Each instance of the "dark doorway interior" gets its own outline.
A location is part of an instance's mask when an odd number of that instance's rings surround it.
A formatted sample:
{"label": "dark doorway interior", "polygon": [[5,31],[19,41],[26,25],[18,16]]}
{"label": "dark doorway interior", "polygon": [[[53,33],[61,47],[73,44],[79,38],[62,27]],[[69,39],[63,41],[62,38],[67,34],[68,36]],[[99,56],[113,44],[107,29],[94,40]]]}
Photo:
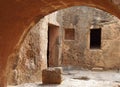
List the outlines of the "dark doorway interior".
{"label": "dark doorway interior", "polygon": [[91,29],[90,32],[90,49],[100,49],[101,47],[101,28],[97,28],[99,29]]}
{"label": "dark doorway interior", "polygon": [[58,45],[59,41],[58,43],[59,39],[59,27],[51,24],[49,24],[48,27],[48,44],[47,57],[47,61],[48,67],[51,67],[58,66],[58,61],[59,49],[59,45],[58,47],[59,43]]}

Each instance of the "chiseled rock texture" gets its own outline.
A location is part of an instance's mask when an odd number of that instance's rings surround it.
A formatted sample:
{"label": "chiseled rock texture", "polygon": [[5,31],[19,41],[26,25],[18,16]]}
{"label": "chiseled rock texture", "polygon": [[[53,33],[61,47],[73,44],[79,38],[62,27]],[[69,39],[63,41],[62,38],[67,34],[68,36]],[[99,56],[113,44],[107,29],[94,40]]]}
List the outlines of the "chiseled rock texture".
{"label": "chiseled rock texture", "polygon": [[56,13],[55,13],[46,16],[39,21],[35,26],[30,28],[30,29],[19,48],[10,56],[8,63],[9,66],[7,67],[8,71],[7,74],[8,80],[7,80],[9,85],[14,85],[23,83],[36,82],[40,82],[42,77],[42,70],[47,68],[47,54],[48,32],[48,22],[52,24],[54,24],[58,25],[57,21],[55,20],[56,18]]}
{"label": "chiseled rock texture", "polygon": [[60,84],[62,81],[62,75],[61,77],[62,72],[62,68],[60,67],[55,67],[51,68],[45,69],[42,71],[42,80],[43,84]]}
{"label": "chiseled rock texture", "polygon": [[[1,61],[0,62],[0,73],[1,71],[0,78],[0,86],[2,87],[6,87],[6,66],[10,66],[7,64],[8,58],[8,57],[13,51],[16,45],[19,44],[19,40],[22,39],[22,36],[26,35],[27,31],[28,31],[28,27],[32,26],[31,25],[31,23],[36,23],[39,18],[41,18],[46,15],[52,12],[63,8],[67,8],[68,7],[77,5],[78,6],[83,5],[87,5],[99,8],[109,12],[115,15],[120,18],[120,10],[118,9],[119,5],[119,0],[83,0],[50,0],[52,1],[46,0],[0,0],[0,17],[1,15],[0,22],[0,41],[1,39],[0,46],[0,60],[3,60]],[[118,1],[117,3],[113,4],[113,1]]]}
{"label": "chiseled rock texture", "polygon": [[[95,67],[98,67],[106,69],[119,69],[120,67],[120,20],[112,15],[108,14],[110,13],[104,12],[104,11],[89,7],[84,7],[86,6],[81,7],[77,6],[78,7],[73,7],[65,9],[59,12],[58,11],[58,16],[57,20],[59,21],[62,31],[63,29],[63,34],[62,38],[63,38],[62,46],[62,50],[61,65],[64,66],[78,66],[76,67],[91,69]],[[95,49],[90,49],[90,29],[94,29],[92,28],[101,28],[101,48]],[[75,33],[74,35],[75,39],[73,40],[66,40],[65,37],[65,29],[74,29]]]}
{"label": "chiseled rock texture", "polygon": [[41,70],[46,68],[47,66],[46,62],[46,58],[47,50],[46,52],[47,44],[47,20],[48,19],[45,18],[41,19],[39,23],[38,23],[32,28],[30,30],[24,39],[23,43],[21,45],[20,49],[17,49],[16,52],[13,53],[10,57],[8,69],[9,69],[8,74],[8,84],[19,84],[27,82],[32,82],[41,81]]}
{"label": "chiseled rock texture", "polygon": [[[91,69],[95,67],[106,69],[119,69],[120,67],[120,21],[115,17],[107,13],[100,10],[94,9],[96,8],[86,7],[82,6],[82,7],[77,6],[77,7],[68,8],[57,12],[56,13],[44,18],[32,28],[30,30],[24,39],[22,44],[21,45],[20,49],[18,49],[10,56],[8,66],[9,64],[7,71],[8,69],[7,75],[8,73],[8,84],[19,84],[29,82],[34,82],[41,81],[42,71],[44,69],[47,67],[47,52],[48,26],[48,22],[58,26],[60,26],[60,32],[61,36],[59,37],[61,41],[60,41],[59,45],[62,47],[60,52],[59,59],[60,65],[65,67],[68,66],[75,66],[75,67]],[[100,28],[102,29],[101,40],[101,49],[90,49],[90,29],[93,28]],[[64,39],[65,33],[64,29],[71,29],[71,28],[75,30],[75,39],[73,40],[66,40]]]}

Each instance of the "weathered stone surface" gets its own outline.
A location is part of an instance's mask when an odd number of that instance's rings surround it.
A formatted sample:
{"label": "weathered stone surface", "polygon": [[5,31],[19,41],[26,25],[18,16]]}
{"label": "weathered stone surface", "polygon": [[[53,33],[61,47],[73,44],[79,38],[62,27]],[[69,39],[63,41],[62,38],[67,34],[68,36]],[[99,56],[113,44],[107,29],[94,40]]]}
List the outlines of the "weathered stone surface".
{"label": "weathered stone surface", "polygon": [[62,78],[61,74],[62,72],[62,68],[58,67],[56,67],[52,68],[44,69],[42,72],[42,80],[43,84],[60,84],[62,82]]}
{"label": "weathered stone surface", "polygon": [[[62,48],[61,54],[54,54],[60,57],[58,59],[55,57],[57,59],[52,58],[48,61],[53,65],[57,65],[58,60],[61,64],[61,66],[76,66],[76,67],[92,69],[94,67],[100,67],[110,69],[116,69],[120,68],[120,40],[120,27],[119,29],[120,24],[119,20],[115,17],[111,16],[105,12],[95,9],[88,7],[72,7],[74,8],[69,8],[52,14],[48,16],[47,16],[35,25],[28,33],[23,42],[21,45],[21,48],[16,50],[16,52],[11,55],[9,59],[8,78],[8,84],[22,84],[20,83],[30,82],[41,81],[41,71],[45,68],[47,67],[47,51],[48,27],[48,23],[50,23],[61,26],[60,27],[61,32],[60,30],[61,35],[59,39],[56,41],[57,45],[55,49],[59,46],[61,45],[61,50]],[[97,26],[102,28],[102,32],[101,39],[102,43],[101,44],[101,49],[94,49],[94,50],[89,48],[90,28],[96,27]],[[70,28],[75,29],[75,40],[70,40],[68,41],[64,39],[64,29],[66,28]],[[53,46],[50,48],[53,49]],[[53,32],[51,33],[55,35]],[[53,53],[57,53],[59,52],[55,52]],[[95,25],[92,24],[97,24]]]}
{"label": "weathered stone surface", "polygon": [[47,19],[45,18],[43,19],[42,19],[32,28],[30,30],[24,40],[22,44],[21,45],[20,49],[17,49],[16,52],[15,52],[10,56],[8,71],[9,69],[8,74],[8,84],[12,85],[13,83],[14,85],[18,84],[32,82],[41,81],[41,74],[43,68],[44,70],[47,66],[47,54],[46,56],[47,48]]}
{"label": "weathered stone surface", "polygon": [[[8,69],[7,67],[8,72],[7,73],[8,77],[8,81],[7,79],[9,85],[14,85],[23,83],[34,82],[38,82],[38,81],[40,82],[42,77],[41,74],[43,69],[47,68],[47,51],[48,35],[48,22],[52,24],[56,24],[57,26],[57,21],[52,21],[56,19],[57,18],[54,18],[56,14],[54,13],[55,14],[48,15],[46,16],[37,23],[34,27],[30,28],[30,30],[24,39],[22,44],[21,45],[19,49],[18,49],[10,56],[8,64],[9,64]],[[51,61],[52,63],[52,60]]]}
{"label": "weathered stone surface", "polygon": [[[50,1],[46,0],[35,0],[37,1],[29,0],[31,1],[23,0],[11,0],[13,1],[7,0],[1,0],[0,3],[0,17],[1,15],[0,25],[1,29],[0,30],[0,41],[1,39],[0,46],[0,60],[2,60],[2,64],[1,62],[0,65],[1,67],[0,72],[6,72],[5,70],[7,63],[8,56],[12,53],[16,45],[19,41],[21,37],[22,36],[26,35],[27,32],[29,27],[33,26],[36,21],[36,18],[38,19],[46,15],[47,14],[56,10],[68,7],[78,5],[76,6],[83,5],[87,5],[92,6],[103,9],[119,17],[120,19],[120,12],[118,8],[111,2],[110,2],[111,0],[91,0],[69,0],[55,0],[57,1],[53,0]],[[2,74],[0,74],[0,78],[2,79]],[[2,87],[4,86],[2,85],[0,85]],[[38,16],[40,17],[37,18],[37,16]],[[2,82],[1,80],[0,82]]]}
{"label": "weathered stone surface", "polygon": [[[57,18],[61,27],[63,31],[63,37],[62,35],[63,41],[62,46],[62,50],[61,65],[64,66],[77,66],[91,69],[94,67],[100,67],[109,69],[113,69],[120,68],[119,64],[120,62],[120,54],[119,56],[120,50],[120,27],[119,29],[120,24],[120,20],[113,16],[107,13],[100,10],[88,7],[84,7],[84,6],[82,7],[76,7],[68,8],[59,12],[58,13],[58,18]],[[102,29],[101,40],[101,48],[99,49],[90,49],[90,29],[92,28],[100,28]],[[64,35],[65,33],[64,29],[69,29],[67,28],[71,28],[75,29],[75,40],[65,40]]]}

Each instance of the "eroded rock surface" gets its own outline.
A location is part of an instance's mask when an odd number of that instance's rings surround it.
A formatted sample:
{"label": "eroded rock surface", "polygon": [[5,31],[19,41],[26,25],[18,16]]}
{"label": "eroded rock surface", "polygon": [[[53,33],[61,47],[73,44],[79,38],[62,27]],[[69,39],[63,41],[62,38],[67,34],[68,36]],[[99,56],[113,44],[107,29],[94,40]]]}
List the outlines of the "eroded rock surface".
{"label": "eroded rock surface", "polygon": [[62,74],[61,76],[62,72],[62,68],[58,67],[56,67],[52,68],[44,69],[42,72],[42,80],[43,84],[60,84],[62,81]]}

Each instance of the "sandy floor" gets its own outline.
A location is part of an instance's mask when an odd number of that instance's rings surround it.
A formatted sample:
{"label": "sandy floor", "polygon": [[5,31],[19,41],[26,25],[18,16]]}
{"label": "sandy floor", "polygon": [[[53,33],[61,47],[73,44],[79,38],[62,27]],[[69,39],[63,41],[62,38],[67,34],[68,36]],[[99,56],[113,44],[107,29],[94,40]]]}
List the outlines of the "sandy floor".
{"label": "sandy floor", "polygon": [[68,71],[69,70],[65,71],[64,70],[62,77],[63,75],[63,80],[61,84],[59,85],[44,85],[41,83],[28,83],[15,86],[7,86],[10,87],[120,87],[120,72],[110,71],[87,71],[83,70],[85,71],[81,70],[72,70]]}

